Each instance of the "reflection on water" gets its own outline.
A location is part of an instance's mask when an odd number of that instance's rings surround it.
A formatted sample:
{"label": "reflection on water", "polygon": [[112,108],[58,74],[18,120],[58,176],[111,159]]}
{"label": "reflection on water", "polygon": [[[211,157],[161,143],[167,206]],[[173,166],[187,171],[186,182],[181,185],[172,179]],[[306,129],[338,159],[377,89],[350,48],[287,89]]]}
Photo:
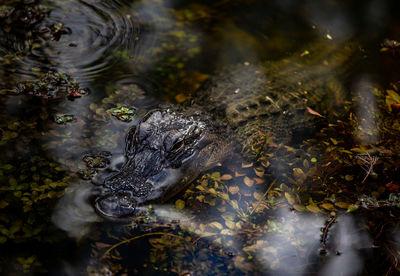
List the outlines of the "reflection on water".
{"label": "reflection on water", "polygon": [[[125,57],[130,58],[135,55],[135,45],[139,39],[140,29],[140,24],[129,11],[130,7],[122,4],[118,1],[51,1],[46,3],[46,8],[50,10],[39,22],[33,22],[42,26],[35,29],[35,35],[30,40],[20,39],[14,39],[15,44],[9,45],[10,40],[2,41],[0,48],[2,53],[20,56],[17,73],[32,75],[31,68],[56,67],[63,72],[77,76],[82,81],[95,77]],[[49,38],[44,35],[50,33],[54,36]],[[25,57],[24,53],[29,53]]]}
{"label": "reflection on water", "polygon": [[[312,275],[397,275],[399,257],[398,208],[400,184],[399,171],[399,129],[398,114],[400,102],[398,68],[400,26],[393,1],[355,1],[348,3],[333,1],[206,1],[127,1],[123,0],[13,1],[4,0],[0,5],[0,181],[0,242],[4,248],[0,256],[0,274],[47,273],[56,275],[153,274],[201,275],[208,274]],[[214,110],[217,119],[229,123],[236,132],[242,127],[248,138],[245,149],[233,158],[204,173],[186,189],[166,203],[141,207],[143,214],[126,220],[104,220],[93,210],[93,199],[104,179],[119,170],[126,159],[124,153],[126,132],[150,109],[160,103],[189,104],[192,99],[200,110]],[[27,79],[36,80],[50,69],[70,75],[91,93],[69,101],[65,98],[50,99],[26,95],[10,96],[6,92]],[[284,126],[297,128],[302,116],[309,116],[319,124],[306,133],[300,132],[289,142],[279,136],[277,128],[260,129],[258,123],[278,124],[277,116],[259,111],[260,104],[276,106],[276,113],[288,112]],[[294,115],[290,111],[304,98],[311,99],[314,94],[323,99],[323,104],[306,105]],[[54,116],[73,115],[73,119],[61,124],[54,122]],[[392,39],[388,51],[379,53],[384,38]],[[199,103],[204,86],[215,92]],[[210,88],[212,75],[224,80]],[[248,101],[257,95],[261,102]],[[50,84],[31,82],[44,87]]]}

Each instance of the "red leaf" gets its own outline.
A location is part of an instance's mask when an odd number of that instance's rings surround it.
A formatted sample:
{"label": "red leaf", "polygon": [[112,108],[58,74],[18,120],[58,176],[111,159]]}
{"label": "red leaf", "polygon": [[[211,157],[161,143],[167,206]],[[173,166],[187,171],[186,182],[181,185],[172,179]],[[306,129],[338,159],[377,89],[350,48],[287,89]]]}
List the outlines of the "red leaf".
{"label": "red leaf", "polygon": [[391,106],[393,113],[397,113],[400,112],[400,104],[398,103],[395,103],[391,104]]}
{"label": "red leaf", "polygon": [[315,111],[309,107],[307,107],[307,110],[310,114],[315,115],[321,117],[325,117],[323,116],[319,113]]}
{"label": "red leaf", "polygon": [[399,190],[400,188],[400,186],[391,182],[389,183],[388,183],[385,185],[388,191],[390,192],[394,192]]}
{"label": "red leaf", "polygon": [[75,97],[80,97],[83,95],[81,93],[74,91],[70,92],[69,92],[68,96],[70,97],[77,98]]}

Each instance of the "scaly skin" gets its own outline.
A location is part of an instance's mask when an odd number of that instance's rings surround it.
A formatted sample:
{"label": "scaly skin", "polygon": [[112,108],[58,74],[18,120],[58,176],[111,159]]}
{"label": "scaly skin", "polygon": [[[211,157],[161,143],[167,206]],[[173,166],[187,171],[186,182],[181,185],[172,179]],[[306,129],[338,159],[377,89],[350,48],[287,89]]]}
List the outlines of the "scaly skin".
{"label": "scaly skin", "polygon": [[321,43],[309,49],[310,54],[305,56],[296,53],[292,58],[276,62],[270,62],[260,65],[242,64],[224,69],[213,78],[205,89],[199,91],[191,107],[168,106],[149,111],[139,123],[128,132],[125,153],[127,160],[120,172],[106,179],[103,191],[96,201],[96,210],[102,215],[112,217],[131,216],[140,206],[155,202],[161,202],[167,200],[185,187],[203,171],[208,169],[231,155],[235,144],[245,145],[258,133],[272,132],[277,139],[288,141],[294,136],[299,136],[302,130],[314,127],[316,121],[319,117],[307,111],[307,107],[326,113],[340,105],[346,95],[344,87],[337,77],[348,70],[347,62],[354,52],[354,47],[349,46],[338,48],[327,43]]}
{"label": "scaly skin", "polygon": [[196,101],[201,109],[218,116],[220,120],[226,120],[229,125],[236,129],[237,136],[247,140],[257,130],[263,132],[270,131],[275,137],[283,139],[290,139],[293,134],[305,128],[313,128],[318,117],[307,112],[307,106],[323,114],[341,106],[347,94],[343,82],[343,78],[351,68],[349,64],[351,57],[358,58],[355,54],[356,46],[350,45],[338,48],[325,42],[317,44],[307,50],[311,53],[302,57],[298,52],[290,58],[275,62],[269,62],[259,65],[255,65],[246,63],[226,68],[213,77],[205,91],[200,91]]}

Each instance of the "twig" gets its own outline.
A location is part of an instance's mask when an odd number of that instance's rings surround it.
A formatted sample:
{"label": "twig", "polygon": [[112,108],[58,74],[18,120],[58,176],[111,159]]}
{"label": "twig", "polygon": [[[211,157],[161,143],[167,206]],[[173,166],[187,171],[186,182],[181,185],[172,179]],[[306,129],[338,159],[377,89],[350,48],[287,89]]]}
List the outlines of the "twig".
{"label": "twig", "polygon": [[363,162],[363,163],[361,166],[361,167],[365,172],[366,174],[364,178],[361,182],[362,185],[373,171],[373,166],[375,165],[379,158],[376,156],[371,156],[368,152],[364,155],[358,155],[355,157]]}
{"label": "twig", "polygon": [[327,235],[330,228],[335,221],[336,220],[336,216],[332,216],[324,228],[323,233],[321,239],[323,251],[327,249],[327,245],[326,243],[327,239]]}
{"label": "twig", "polygon": [[249,215],[250,217],[256,209],[258,209],[259,206],[264,198],[267,196],[271,189],[274,185],[276,181],[274,180],[269,187],[262,197],[260,198],[256,206],[254,206],[256,207],[252,209]]}
{"label": "twig", "polygon": [[108,254],[114,249],[123,244],[128,243],[132,241],[143,237],[155,235],[165,235],[185,240],[184,238],[170,233],[160,232],[156,232],[152,233],[148,233],[125,240],[113,245],[113,246],[108,249],[103,255],[103,257]]}

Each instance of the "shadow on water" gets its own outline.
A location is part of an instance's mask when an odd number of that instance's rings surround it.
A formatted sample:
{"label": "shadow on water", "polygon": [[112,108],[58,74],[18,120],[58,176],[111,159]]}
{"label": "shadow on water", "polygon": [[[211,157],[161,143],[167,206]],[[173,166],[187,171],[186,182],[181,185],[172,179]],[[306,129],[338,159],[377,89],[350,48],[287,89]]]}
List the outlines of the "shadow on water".
{"label": "shadow on water", "polygon": [[[400,23],[397,18],[395,1],[353,1],[347,4],[336,1],[196,1],[117,0],[103,1],[5,1],[0,4],[0,229],[0,272],[5,274],[98,275],[215,275],[220,274],[247,275],[396,275],[399,271],[399,235],[398,222],[400,198],[398,123],[400,100],[398,82],[400,48],[398,44]],[[237,136],[224,135],[224,142],[238,141],[241,150],[232,150],[227,160],[204,172],[190,185],[167,202],[141,206],[143,212],[132,218],[106,220],[94,211],[93,201],[102,190],[104,179],[122,170],[129,156],[125,150],[126,134],[131,127],[139,124],[149,109],[164,103],[190,105],[212,113],[216,121],[228,122]],[[294,112],[300,101],[312,100],[315,95],[326,100]],[[54,83],[46,83],[44,75],[51,69],[58,74]],[[286,121],[277,128],[260,128],[259,124],[278,125],[282,117]],[[54,90],[54,85],[67,87],[48,97],[45,92]],[[270,110],[275,105],[277,112],[265,113],[259,108],[262,104]],[[281,139],[280,134],[292,131],[292,139]],[[80,93],[74,88],[77,83],[89,93]],[[316,126],[304,128],[311,120]]]}

